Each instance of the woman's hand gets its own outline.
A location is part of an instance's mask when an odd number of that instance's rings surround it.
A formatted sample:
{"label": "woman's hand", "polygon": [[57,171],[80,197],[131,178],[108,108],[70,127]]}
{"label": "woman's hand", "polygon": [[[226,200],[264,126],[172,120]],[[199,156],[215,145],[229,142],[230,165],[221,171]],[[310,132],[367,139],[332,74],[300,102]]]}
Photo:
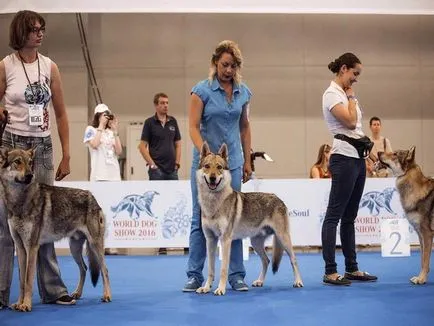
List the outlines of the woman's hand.
{"label": "woman's hand", "polygon": [[108,121],[108,126],[113,132],[117,132],[118,128],[118,121],[117,117],[112,118],[114,119]]}
{"label": "woman's hand", "polygon": [[351,96],[355,97],[355,93],[353,89],[350,87],[348,87],[344,89],[347,96],[347,97]]}
{"label": "woman's hand", "polygon": [[62,157],[61,163],[60,161],[55,177],[55,180],[58,181],[62,180],[65,177],[70,174],[70,158],[68,157]]}
{"label": "woman's hand", "polygon": [[243,183],[245,183],[251,179],[252,174],[252,170],[251,163],[246,161],[244,164],[243,169]]}

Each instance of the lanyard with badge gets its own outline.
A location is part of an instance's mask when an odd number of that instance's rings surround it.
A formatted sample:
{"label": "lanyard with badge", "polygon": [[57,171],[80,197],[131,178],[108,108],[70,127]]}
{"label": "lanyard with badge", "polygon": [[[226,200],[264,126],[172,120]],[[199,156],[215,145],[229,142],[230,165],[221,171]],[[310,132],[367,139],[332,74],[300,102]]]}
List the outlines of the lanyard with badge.
{"label": "lanyard with badge", "polygon": [[[28,107],[29,123],[30,126],[41,126],[43,123],[43,104],[36,104],[37,98],[36,94],[33,88],[26,70],[24,63],[24,61],[20,53],[18,51],[19,57],[20,57],[23,69],[28,82],[28,86],[29,86],[33,96],[33,103],[28,103]],[[37,86],[40,87],[40,67],[39,54],[37,54],[38,71],[38,75]]]}

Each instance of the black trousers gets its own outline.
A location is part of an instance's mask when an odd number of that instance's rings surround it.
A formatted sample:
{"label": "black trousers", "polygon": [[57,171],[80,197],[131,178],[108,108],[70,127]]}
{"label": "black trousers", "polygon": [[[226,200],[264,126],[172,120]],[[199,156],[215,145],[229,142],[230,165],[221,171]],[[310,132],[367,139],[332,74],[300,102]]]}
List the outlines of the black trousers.
{"label": "black trousers", "polygon": [[340,220],[340,235],[342,248],[345,259],[345,272],[354,272],[358,270],[356,251],[354,222],[357,216],[360,200],[363,193],[366,177],[366,170],[365,161],[361,159],[349,157],[338,154],[332,154],[330,158],[330,164],[329,168],[332,176],[331,188],[328,205],[324,221],[322,227],[322,248],[323,258],[325,262],[325,274],[332,274],[337,272],[337,265],[335,260],[336,238],[337,226]]}

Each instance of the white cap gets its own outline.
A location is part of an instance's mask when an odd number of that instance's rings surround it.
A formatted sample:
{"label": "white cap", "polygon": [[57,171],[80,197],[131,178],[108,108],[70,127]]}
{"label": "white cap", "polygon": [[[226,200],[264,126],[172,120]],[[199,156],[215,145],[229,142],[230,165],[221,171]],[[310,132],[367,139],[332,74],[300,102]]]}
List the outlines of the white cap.
{"label": "white cap", "polygon": [[106,105],[102,103],[96,106],[94,110],[94,114],[98,113],[102,113],[106,111],[107,111],[111,112],[110,111],[107,105]]}

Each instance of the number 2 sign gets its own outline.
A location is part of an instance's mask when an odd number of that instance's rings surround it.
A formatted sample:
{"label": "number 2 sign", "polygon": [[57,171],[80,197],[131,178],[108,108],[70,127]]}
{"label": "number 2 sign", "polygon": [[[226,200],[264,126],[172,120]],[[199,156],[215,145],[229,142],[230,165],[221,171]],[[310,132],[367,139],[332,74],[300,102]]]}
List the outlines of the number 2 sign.
{"label": "number 2 sign", "polygon": [[381,248],[383,257],[401,257],[410,256],[409,228],[409,222],[404,218],[399,218],[397,219],[391,219],[383,220],[381,224]]}

